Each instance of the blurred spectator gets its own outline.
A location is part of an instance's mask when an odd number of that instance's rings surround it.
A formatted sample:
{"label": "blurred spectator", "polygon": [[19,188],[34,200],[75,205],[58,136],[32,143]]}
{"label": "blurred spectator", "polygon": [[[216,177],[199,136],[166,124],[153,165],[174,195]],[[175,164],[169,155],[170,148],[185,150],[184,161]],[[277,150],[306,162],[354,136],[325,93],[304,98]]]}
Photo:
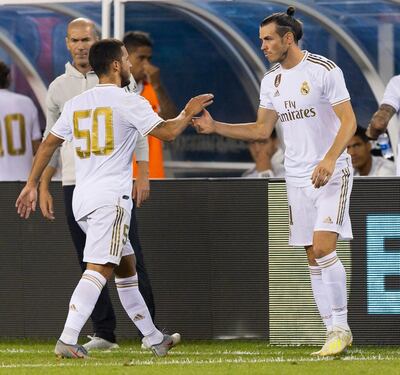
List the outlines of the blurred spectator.
{"label": "blurred spectator", "polygon": [[32,100],[28,97],[20,94],[14,93],[8,90],[11,82],[10,69],[4,62],[0,61],[0,165],[0,181],[26,181],[32,165],[33,156],[36,152],[41,142],[41,132],[38,119],[38,112]]}
{"label": "blurred spectator", "polygon": [[[370,139],[377,139],[379,135],[385,132],[390,120],[394,114],[399,113],[400,109],[400,75],[392,77],[385,90],[384,96],[381,102],[381,104],[378,110],[372,117],[366,133]],[[400,176],[400,160],[399,156],[400,152],[400,137],[399,139],[397,149],[397,175]]]}
{"label": "blurred spectator", "polygon": [[378,177],[391,176],[395,176],[396,170],[394,162],[378,156],[372,156],[371,151],[371,144],[366,134],[366,129],[358,126],[355,134],[351,139],[347,147],[347,151],[351,157],[354,170],[354,176],[374,176]]}
{"label": "blurred spectator", "polygon": [[[125,34],[123,41],[128,51],[131,64],[131,73],[136,82],[136,88],[133,90],[138,93],[148,100],[156,112],[163,118],[173,118],[178,114],[175,106],[161,82],[160,77],[160,71],[158,67],[154,66],[151,62],[153,51],[153,43],[148,33],[140,31],[132,31]],[[162,141],[152,136],[148,136],[149,146],[149,178],[161,178],[165,177],[163,161],[163,148]],[[136,167],[134,164],[134,174],[137,175]]]}
{"label": "blurred spectator", "polygon": [[249,142],[249,150],[255,163],[254,167],[244,172],[242,176],[247,178],[268,177],[284,177],[284,152],[281,147],[276,131],[274,130],[271,135],[271,137],[265,140]]}

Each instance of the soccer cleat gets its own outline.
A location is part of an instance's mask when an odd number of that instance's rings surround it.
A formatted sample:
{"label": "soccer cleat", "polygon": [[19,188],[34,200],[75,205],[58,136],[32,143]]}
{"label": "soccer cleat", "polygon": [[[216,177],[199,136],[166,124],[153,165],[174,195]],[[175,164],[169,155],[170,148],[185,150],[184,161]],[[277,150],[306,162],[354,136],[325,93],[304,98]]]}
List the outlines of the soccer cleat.
{"label": "soccer cleat", "polygon": [[113,343],[100,337],[94,336],[86,336],[91,340],[82,346],[88,351],[95,350],[111,350],[118,349],[119,347],[118,343]]}
{"label": "soccer cleat", "polygon": [[82,346],[78,344],[73,345],[67,344],[66,344],[60,340],[58,340],[56,344],[55,349],[54,351],[57,357],[62,358],[75,358],[73,359],[87,358],[89,355],[86,349]]}
{"label": "soccer cleat", "polygon": [[322,348],[318,351],[311,353],[312,356],[319,356],[320,354],[323,350],[327,344],[328,340],[329,342],[332,337],[333,331],[332,329],[331,329],[327,331],[326,335],[326,339],[324,344]]}
{"label": "soccer cleat", "polygon": [[322,356],[332,356],[340,354],[347,348],[351,346],[353,339],[352,334],[350,330],[346,330],[338,327],[335,327],[332,331],[328,333],[327,339],[324,345],[320,351],[313,353],[313,355]]}
{"label": "soccer cleat", "polygon": [[181,342],[181,337],[179,333],[174,333],[173,335],[164,334],[163,339],[159,344],[153,345],[150,346],[147,342],[146,337],[145,336],[142,340],[142,344],[143,342],[142,349],[144,345],[147,349],[151,349],[152,351],[156,356],[163,357],[167,355],[168,351]]}

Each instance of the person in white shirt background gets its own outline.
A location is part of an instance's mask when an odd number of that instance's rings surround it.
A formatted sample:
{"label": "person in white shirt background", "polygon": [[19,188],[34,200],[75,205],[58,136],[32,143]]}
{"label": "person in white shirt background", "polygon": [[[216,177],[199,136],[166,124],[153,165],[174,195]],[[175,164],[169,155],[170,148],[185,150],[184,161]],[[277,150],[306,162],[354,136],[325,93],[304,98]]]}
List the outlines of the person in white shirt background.
{"label": "person in white shirt background", "polygon": [[[392,77],[387,86],[385,90],[384,95],[378,110],[374,114],[371,119],[366,133],[369,138],[375,140],[383,133],[385,132],[392,117],[396,114],[398,115],[400,110],[400,75],[395,75],[397,76]],[[397,176],[400,176],[400,135],[397,147],[397,151],[396,172]]]}
{"label": "person in white shirt background", "polygon": [[366,134],[366,129],[358,125],[356,132],[350,141],[347,147],[347,152],[351,157],[354,170],[354,176],[366,176],[385,177],[396,176],[396,168],[395,163],[380,156],[373,156],[371,153],[371,148],[372,146],[369,139]]}
{"label": "person in white shirt background", "polygon": [[0,61],[0,181],[27,181],[33,158],[40,144],[42,135],[38,118],[38,112],[36,107],[32,100],[27,96],[15,93],[9,90],[11,82],[11,73],[10,69],[4,62]]}

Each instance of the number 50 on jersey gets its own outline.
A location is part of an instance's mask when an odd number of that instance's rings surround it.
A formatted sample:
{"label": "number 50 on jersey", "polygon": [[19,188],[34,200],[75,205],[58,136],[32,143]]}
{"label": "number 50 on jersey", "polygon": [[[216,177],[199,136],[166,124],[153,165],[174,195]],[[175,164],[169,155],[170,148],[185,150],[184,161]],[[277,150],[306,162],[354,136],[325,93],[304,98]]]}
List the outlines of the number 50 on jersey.
{"label": "number 50 on jersey", "polygon": [[[76,147],[75,150],[78,157],[82,159],[89,158],[91,154],[99,156],[105,156],[111,154],[114,150],[113,118],[112,109],[109,107],[99,107],[93,110],[83,110],[75,111],[73,114],[74,138],[85,140],[85,147]],[[92,120],[91,129],[82,129],[80,125],[84,122]],[[104,127],[104,132],[99,131],[99,126]],[[104,134],[103,141],[100,140],[100,134]],[[104,121],[99,120],[104,118]]]}

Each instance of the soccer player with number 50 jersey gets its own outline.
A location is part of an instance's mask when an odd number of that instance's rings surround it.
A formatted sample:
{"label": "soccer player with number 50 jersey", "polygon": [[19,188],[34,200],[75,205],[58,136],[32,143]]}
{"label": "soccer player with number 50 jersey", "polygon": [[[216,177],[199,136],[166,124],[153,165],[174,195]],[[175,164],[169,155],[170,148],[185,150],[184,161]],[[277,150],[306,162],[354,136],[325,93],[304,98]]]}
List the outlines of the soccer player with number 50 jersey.
{"label": "soccer player with number 50 jersey", "polygon": [[213,96],[209,94],[199,95],[189,101],[181,113],[174,119],[164,120],[155,113],[147,100],[136,94],[127,92],[120,88],[129,85],[130,64],[127,51],[122,42],[115,39],[104,39],[93,44],[89,53],[89,63],[99,78],[99,85],[67,101],[60,117],[39,149],[29,178],[16,203],[17,210],[21,217],[28,218],[31,212],[35,210],[37,199],[37,187],[41,175],[56,148],[65,140],[72,142],[76,168],[76,186],[73,197],[73,208],[75,219],[86,235],[84,257],[87,267],[74,291],[69,304],[69,310],[64,329],[55,347],[55,354],[60,357],[83,358],[88,356],[87,350],[77,343],[80,331],[88,319],[107,280],[115,273],[115,281],[121,303],[130,318],[143,335],[143,344],[158,356],[165,356],[178,340],[161,332],[155,327],[148,309],[138,287],[138,278],[136,274],[134,252],[128,238],[132,201],[130,195],[132,190],[131,163],[133,153],[139,133],[143,136],[150,134],[164,141],[172,141],[186,128],[192,117],[212,103]]}

